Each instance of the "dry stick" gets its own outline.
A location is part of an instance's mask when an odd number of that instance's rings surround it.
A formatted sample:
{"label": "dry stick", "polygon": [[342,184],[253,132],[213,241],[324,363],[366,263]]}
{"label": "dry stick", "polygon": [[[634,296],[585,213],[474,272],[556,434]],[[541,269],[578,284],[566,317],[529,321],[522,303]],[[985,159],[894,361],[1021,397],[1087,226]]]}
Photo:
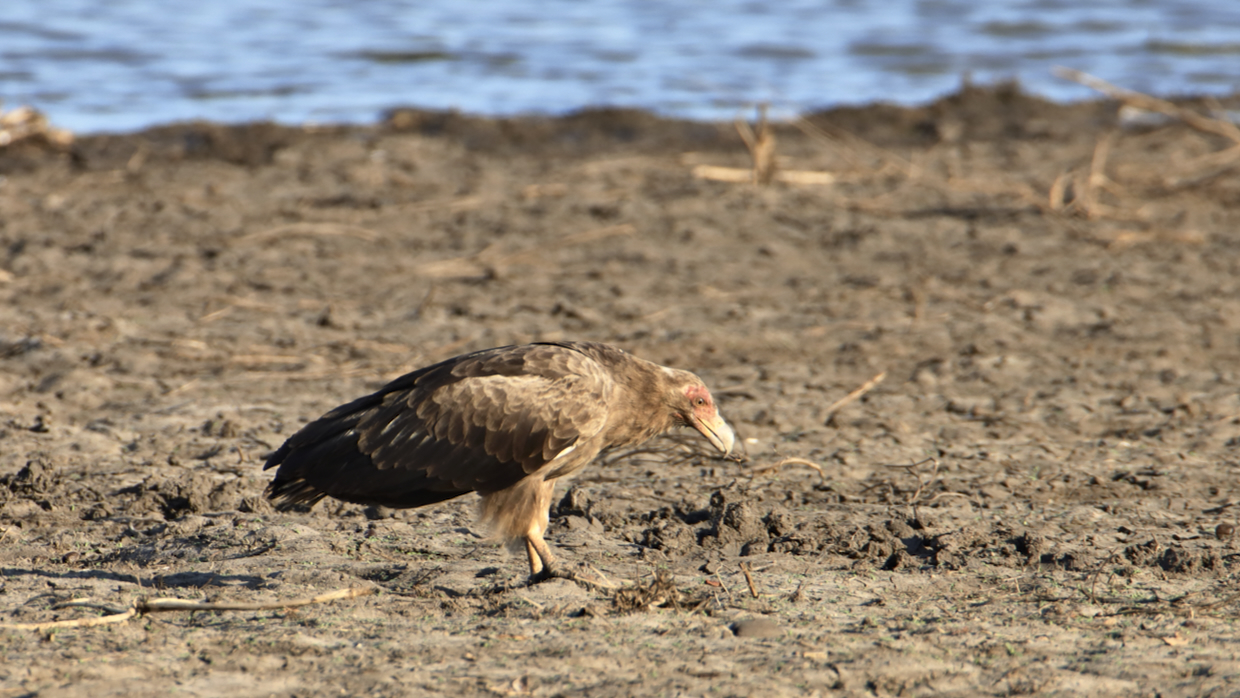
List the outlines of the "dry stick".
{"label": "dry stick", "polygon": [[1133,244],[1162,241],[1167,242],[1175,242],[1189,244],[1201,244],[1205,242],[1205,237],[1196,231],[1177,231],[1169,233],[1125,230],[1117,232],[1112,238],[1099,238],[1105,242],[1108,249],[1122,249]]}
{"label": "dry stick", "polygon": [[182,611],[244,611],[292,608],[369,595],[376,592],[375,587],[353,587],[333,591],[313,597],[273,603],[205,602],[168,598],[144,600],[138,600],[129,609],[121,610],[83,601],[66,603],[57,607],[94,607],[117,612],[101,617],[39,623],[0,624],[0,628],[35,630],[43,630],[59,628],[84,627],[123,622],[137,615],[161,612]]}
{"label": "dry stick", "polygon": [[744,183],[753,181],[753,169],[699,164],[692,168],[691,173],[694,178],[712,181],[717,181],[733,183]]}
{"label": "dry stick", "polygon": [[[754,181],[754,172],[750,169],[700,164],[693,167],[691,171],[692,176],[698,179],[736,183],[745,183]],[[773,180],[784,183],[802,185],[827,185],[834,184],[837,178],[832,172],[803,170],[780,170],[774,171]]]}
{"label": "dry stick", "polygon": [[1097,140],[1091,161],[1090,168],[1083,190],[1081,198],[1081,207],[1085,215],[1091,219],[1097,217],[1100,207],[1097,200],[1096,191],[1105,181],[1105,168],[1114,135],[1112,132]]}
{"label": "dry stick", "polygon": [[1090,587],[1087,593],[1082,589],[1078,590],[1084,593],[1091,603],[1098,603],[1096,592],[1096,587],[1098,579],[1103,568],[1110,564],[1112,560],[1117,558],[1120,554],[1118,550],[1112,550],[1110,553],[1089,576],[1090,583]]}
{"label": "dry stick", "polygon": [[1177,169],[1176,173],[1165,175],[1163,179],[1165,185],[1173,189],[1194,185],[1218,176],[1235,167],[1240,161],[1240,144],[1226,149],[1194,158]]}
{"label": "dry stick", "polygon": [[750,152],[753,161],[752,180],[754,184],[765,185],[771,182],[776,173],[777,165],[775,156],[776,142],[774,134],[767,121],[767,105],[763,104],[759,106],[759,120],[756,135],[748,123],[738,118],[735,123],[735,127]]}
{"label": "dry stick", "polygon": [[789,602],[795,603],[799,601],[801,597],[802,590],[805,580],[801,579],[798,584],[797,588],[792,592],[791,592],[787,598]]}
{"label": "dry stick", "polygon": [[6,112],[0,111],[0,148],[4,147],[28,138],[41,137],[53,145],[64,147],[72,144],[74,137],[71,131],[51,127],[46,117],[40,112],[28,106],[22,106]]}
{"label": "dry stick", "polygon": [[[738,115],[734,122],[734,126],[742,140],[751,153],[753,152],[757,139],[752,129],[747,122]],[[765,122],[765,104],[759,107],[759,111],[763,127]]]}
{"label": "dry stick", "polygon": [[[1240,145],[1240,127],[1228,120],[1211,118],[1161,99],[1119,87],[1083,72],[1065,68],[1055,68],[1053,72],[1060,77],[1080,83],[1132,107],[1160,113],[1180,120],[1191,127],[1204,132],[1225,137]],[[1163,177],[1164,185],[1174,189],[1193,185],[1212,178],[1234,167],[1240,159],[1240,146],[1234,146],[1226,150],[1201,157],[1174,173]]]}
{"label": "dry stick", "polygon": [[740,562],[739,566],[746,580],[751,596],[755,599],[759,598],[759,594],[755,586],[749,567],[745,562]]}
{"label": "dry stick", "polygon": [[139,613],[135,607],[129,609],[110,615],[98,617],[63,621],[36,623],[0,624],[0,628],[23,630],[45,630],[59,628],[73,628],[88,627],[125,622]]}
{"label": "dry stick", "polygon": [[860,398],[871,390],[885,379],[886,370],[878,374],[856,389],[834,403],[827,410],[824,422],[829,422],[834,415],[844,407]]}
{"label": "dry stick", "polygon": [[1065,207],[1064,197],[1066,192],[1067,183],[1071,178],[1073,170],[1069,169],[1058,175],[1052,184],[1048,194],[1048,205],[1051,210],[1057,212],[1062,212]]}
{"label": "dry stick", "polygon": [[[905,470],[916,477],[918,483],[918,487],[908,499],[909,505],[915,505],[926,486],[936,481],[940,465],[938,459],[930,457],[908,465],[900,464],[888,464],[887,467],[900,468]],[[931,474],[931,478],[928,482],[922,478],[918,467],[928,462],[933,463],[933,469]]]}
{"label": "dry stick", "polygon": [[805,185],[828,185],[836,183],[836,176],[830,172],[802,170],[785,170],[779,167],[776,155],[776,138],[767,118],[767,104],[759,106],[759,120],[756,134],[750,125],[739,117],[734,122],[735,128],[749,151],[753,163],[750,169],[700,164],[693,167],[691,173],[695,178],[713,181],[767,185],[774,181],[790,184]]}
{"label": "dry stick", "polygon": [[1228,121],[1207,117],[1164,100],[1120,87],[1078,70],[1061,67],[1055,67],[1052,71],[1056,76],[1087,86],[1123,103],[1139,108],[1164,114],[1181,120],[1195,129],[1225,137],[1240,144],[1240,128]]}
{"label": "dry stick", "polygon": [[618,584],[610,580],[605,573],[592,564],[587,563],[587,567],[599,576],[599,581],[591,582],[598,586],[605,589],[616,589],[628,583]]}

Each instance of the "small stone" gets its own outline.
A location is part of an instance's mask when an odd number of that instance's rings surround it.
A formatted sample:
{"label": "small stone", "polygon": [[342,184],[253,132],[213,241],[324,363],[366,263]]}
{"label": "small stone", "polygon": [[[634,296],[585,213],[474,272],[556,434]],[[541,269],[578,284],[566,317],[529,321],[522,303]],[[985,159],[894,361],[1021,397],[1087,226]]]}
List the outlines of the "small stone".
{"label": "small stone", "polygon": [[736,637],[770,637],[779,636],[783,634],[782,630],[776,622],[765,618],[756,618],[736,621],[729,626]]}
{"label": "small stone", "polygon": [[1215,532],[1216,536],[1219,540],[1231,538],[1234,534],[1235,529],[1233,525],[1229,523],[1221,523],[1217,525]]}

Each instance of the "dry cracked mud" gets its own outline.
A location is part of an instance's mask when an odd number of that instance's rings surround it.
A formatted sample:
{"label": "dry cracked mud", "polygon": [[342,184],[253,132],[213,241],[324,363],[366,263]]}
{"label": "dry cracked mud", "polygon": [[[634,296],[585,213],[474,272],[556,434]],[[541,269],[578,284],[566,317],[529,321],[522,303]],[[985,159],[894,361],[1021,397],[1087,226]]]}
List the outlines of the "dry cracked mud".
{"label": "dry cracked mud", "polygon": [[[695,178],[695,165],[748,167],[748,154],[732,126],[675,122],[623,110],[502,121],[402,110],[375,127],[307,128],[181,124],[129,135],[84,137],[67,149],[29,141],[0,151],[0,624],[98,617],[107,611],[58,605],[78,598],[116,609],[154,597],[276,603],[356,586],[375,590],[369,596],[289,609],[150,614],[93,628],[0,629],[0,696],[288,695],[779,696],[1235,695],[1240,692],[1236,519],[1240,503],[1240,179],[1215,155],[1234,143],[1177,123],[1125,131],[1113,103],[1049,104],[1002,87],[969,89],[917,110],[878,106],[824,112],[775,131],[781,168],[834,173],[834,184],[757,186]],[[276,514],[263,499],[262,458],[307,420],[412,368],[476,348],[556,338],[596,339],[704,376],[746,447],[743,461],[719,459],[689,433],[606,457],[561,489],[548,539],[566,561],[631,585],[616,593],[559,580],[524,586],[525,563],[475,529],[469,497],[422,510],[390,511],[326,502],[307,512]],[[851,403],[836,402],[881,374],[886,377]]]}

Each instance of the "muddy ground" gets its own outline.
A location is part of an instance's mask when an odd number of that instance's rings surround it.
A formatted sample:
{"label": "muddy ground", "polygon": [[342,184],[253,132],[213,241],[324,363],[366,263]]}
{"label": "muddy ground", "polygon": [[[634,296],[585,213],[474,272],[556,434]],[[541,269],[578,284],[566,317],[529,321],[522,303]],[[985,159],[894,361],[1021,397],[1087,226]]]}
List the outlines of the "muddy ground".
{"label": "muddy ground", "polygon": [[[179,125],[131,135],[83,138],[68,148],[23,141],[0,152],[0,624],[96,618],[154,597],[272,604],[355,587],[377,593],[293,609],[157,613],[89,628],[0,629],[0,696],[291,695],[611,696],[1234,695],[1240,692],[1240,543],[1233,534],[1240,503],[1240,184],[1226,137],[1174,124],[1124,130],[1113,102],[1057,106],[1004,87],[968,90],[918,110],[877,106],[824,113],[776,130],[781,167],[834,173],[834,184],[733,184],[694,177],[696,165],[748,167],[748,153],[733,126],[669,122],[638,113],[599,111],[557,119],[488,120],[404,110],[369,128]],[[557,581],[524,587],[525,564],[473,526],[471,500],[391,513],[326,502],[307,513],[274,513],[262,498],[262,458],[307,420],[408,370],[471,349],[562,337],[604,341],[704,376],[747,449],[743,462],[719,459],[692,433],[657,442],[648,452],[612,454],[580,475],[554,512],[549,540],[564,560],[635,585],[618,593]],[[883,373],[885,378],[851,403],[835,403]],[[100,607],[59,607],[84,598]]]}

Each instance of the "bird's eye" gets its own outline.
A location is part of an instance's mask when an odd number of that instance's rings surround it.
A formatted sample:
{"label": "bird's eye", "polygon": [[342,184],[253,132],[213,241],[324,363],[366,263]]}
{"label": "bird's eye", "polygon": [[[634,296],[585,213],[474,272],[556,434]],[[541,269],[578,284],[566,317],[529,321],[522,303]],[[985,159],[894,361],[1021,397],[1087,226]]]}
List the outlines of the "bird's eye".
{"label": "bird's eye", "polygon": [[706,404],[706,400],[701,397],[699,397],[695,399],[695,405],[699,406],[703,406]]}

